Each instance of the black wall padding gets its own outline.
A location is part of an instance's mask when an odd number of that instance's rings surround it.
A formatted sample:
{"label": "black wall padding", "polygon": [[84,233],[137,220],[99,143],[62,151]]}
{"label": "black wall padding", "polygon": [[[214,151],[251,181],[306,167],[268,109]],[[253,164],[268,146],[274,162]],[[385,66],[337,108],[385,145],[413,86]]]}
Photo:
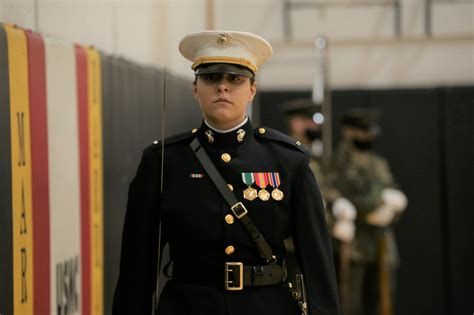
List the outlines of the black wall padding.
{"label": "black wall padding", "polygon": [[[340,117],[346,109],[357,107],[373,108],[380,113],[380,124],[383,130],[375,145],[375,150],[388,159],[393,173],[409,200],[409,206],[395,228],[401,259],[398,277],[397,304],[397,314],[459,314],[472,312],[471,293],[474,260],[473,229],[474,217],[471,181],[474,177],[473,124],[474,87],[461,88],[374,90],[341,90],[332,92],[333,114],[333,134],[336,142],[339,138]],[[264,124],[282,130],[278,119],[270,116],[275,105],[289,99],[305,96],[305,92],[266,92],[261,95],[261,119]],[[312,94],[308,90],[306,98]]]}
{"label": "black wall padding", "polygon": [[13,314],[13,254],[12,249],[13,243],[12,234],[12,195],[11,186],[12,181],[11,168],[11,145],[10,122],[9,76],[7,40],[6,33],[2,25],[0,23],[0,197],[0,280],[0,314]]}
{"label": "black wall padding", "polygon": [[397,314],[446,314],[446,297],[443,290],[445,285],[443,277],[443,251],[442,246],[443,236],[440,230],[442,222],[442,197],[440,183],[442,171],[442,151],[438,136],[440,128],[439,121],[440,110],[436,91],[428,89],[408,90],[374,91],[370,92],[369,105],[381,109],[380,124],[383,130],[376,147],[379,152],[388,159],[393,173],[399,184],[408,197],[409,205],[405,213],[396,227],[396,232],[401,260],[397,296]]}
{"label": "black wall padding", "polygon": [[178,133],[195,128],[199,128],[201,123],[201,113],[199,107],[192,94],[192,81],[185,80],[169,74],[166,75],[166,92],[165,115],[166,119],[165,128],[165,134],[166,136]]}
{"label": "black wall padding", "polygon": [[446,179],[444,183],[447,194],[446,220],[448,236],[446,258],[448,262],[450,282],[449,286],[451,314],[471,314],[474,310],[473,296],[474,266],[474,200],[473,196],[474,162],[474,88],[451,88],[444,90],[445,116],[441,118],[445,120],[446,158]]}
{"label": "black wall padding", "polygon": [[126,154],[128,137],[122,137],[126,129],[122,129],[121,123],[125,124],[123,128],[127,128],[127,120],[121,106],[122,93],[117,86],[120,80],[118,76],[118,60],[101,55],[102,79],[103,123],[103,151],[104,173],[104,267],[104,309],[105,314],[111,314],[113,295],[119,268],[119,260],[121,233],[121,222],[123,214],[123,208],[126,201],[126,184],[129,179],[130,167],[125,164],[123,159],[121,158],[122,154]]}
{"label": "black wall padding", "polygon": [[443,290],[443,275],[442,241],[440,230],[441,222],[440,175],[441,169],[440,150],[438,138],[439,127],[438,122],[439,111],[437,93],[433,90],[387,90],[369,91],[354,90],[350,91],[335,91],[332,96],[333,106],[333,134],[336,142],[341,138],[340,123],[343,112],[354,107],[370,108],[378,113],[382,132],[375,145],[375,150],[387,159],[396,180],[408,197],[409,205],[396,227],[396,235],[401,261],[398,273],[398,285],[396,309],[398,314],[445,314],[445,298]]}
{"label": "black wall padding", "polygon": [[111,308],[115,286],[118,277],[122,231],[127,199],[128,187],[135,174],[143,149],[152,144],[154,140],[161,140],[163,100],[167,109],[165,117],[165,136],[191,129],[199,125],[201,119],[198,108],[191,93],[191,82],[180,79],[172,74],[166,74],[166,93],[163,92],[165,74],[160,70],[142,67],[122,59],[102,55],[103,126],[104,170],[104,251],[105,277],[104,294],[105,314],[111,314]]}

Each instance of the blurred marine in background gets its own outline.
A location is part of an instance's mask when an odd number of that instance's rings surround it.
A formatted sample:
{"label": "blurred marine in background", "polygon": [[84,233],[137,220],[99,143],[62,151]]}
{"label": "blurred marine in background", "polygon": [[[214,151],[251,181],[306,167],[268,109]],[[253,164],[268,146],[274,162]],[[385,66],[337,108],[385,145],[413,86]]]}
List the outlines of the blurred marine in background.
{"label": "blurred marine in background", "polygon": [[310,153],[311,157],[310,166],[314,173],[318,181],[320,188],[323,182],[322,165],[323,150],[322,133],[322,124],[324,119],[321,113],[321,105],[316,104],[310,99],[301,99],[291,100],[280,105],[280,109],[284,113],[289,136],[300,142]]}
{"label": "blurred marine in background", "polygon": [[[288,135],[297,141],[307,149],[311,157],[309,163],[310,168],[316,178],[324,198],[324,181],[322,168],[323,154],[323,146],[321,134],[322,130],[321,125],[324,120],[321,111],[321,105],[315,104],[310,98],[303,98],[299,99],[293,99],[283,103],[279,107],[280,111],[284,114],[285,119],[286,131]],[[285,240],[285,246],[288,252],[287,257],[288,279],[293,282],[297,275],[300,271],[297,265],[293,240],[291,237]],[[329,217],[326,214],[326,219]]]}
{"label": "blurred marine in background", "polygon": [[[356,210],[353,204],[345,198],[341,197],[331,198],[333,189],[326,183],[325,177],[328,167],[328,154],[325,154],[322,137],[323,125],[325,118],[322,113],[322,105],[314,103],[311,98],[301,98],[288,101],[280,105],[280,109],[285,115],[285,120],[288,134],[307,148],[311,155],[310,166],[318,182],[325,205],[326,222],[331,232],[334,258],[341,296],[341,301],[347,310],[349,291],[349,272],[350,264],[348,251],[350,243],[354,239]],[[289,252],[288,259],[288,271],[289,279],[294,279],[295,275],[299,272],[294,255],[294,248],[291,238],[284,242]]]}
{"label": "blurred marine in background", "polygon": [[[350,261],[349,288],[348,311],[349,315],[394,314],[394,297],[396,282],[396,272],[399,262],[399,258],[392,227],[406,207],[407,203],[406,196],[398,189],[386,160],[372,151],[372,144],[381,130],[375,122],[375,113],[360,109],[348,111],[343,115],[342,126],[343,139],[338,145],[332,157],[325,175],[326,190],[325,194],[326,202],[331,205],[332,215],[335,221],[332,231],[333,236],[342,239],[346,236],[346,240],[349,244],[348,254]],[[354,218],[354,208],[356,213],[355,227],[345,226],[344,222]]]}

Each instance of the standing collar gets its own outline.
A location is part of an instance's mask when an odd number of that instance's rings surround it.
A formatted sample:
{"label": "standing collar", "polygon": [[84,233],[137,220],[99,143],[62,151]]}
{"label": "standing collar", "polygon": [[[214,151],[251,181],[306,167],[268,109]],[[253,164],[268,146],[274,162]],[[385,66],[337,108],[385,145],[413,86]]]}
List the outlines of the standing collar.
{"label": "standing collar", "polygon": [[227,130],[221,130],[214,127],[208,122],[204,119],[204,124],[205,122],[206,126],[212,130],[222,134],[225,133],[231,132],[235,130],[237,130],[241,127],[246,124],[248,120],[248,116],[246,116],[243,122],[232,128]]}
{"label": "standing collar", "polygon": [[198,133],[201,142],[207,146],[215,147],[220,148],[236,148],[245,143],[250,139],[253,138],[253,128],[250,119],[247,117],[242,124],[240,124],[233,128],[225,131],[221,130],[217,130],[209,125],[204,119],[202,123]]}

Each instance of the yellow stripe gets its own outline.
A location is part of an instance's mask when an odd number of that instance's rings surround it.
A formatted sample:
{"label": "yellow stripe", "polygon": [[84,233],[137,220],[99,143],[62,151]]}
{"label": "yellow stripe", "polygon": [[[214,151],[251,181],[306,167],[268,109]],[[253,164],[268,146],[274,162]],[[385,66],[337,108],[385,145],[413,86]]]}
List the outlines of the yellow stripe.
{"label": "yellow stripe", "polygon": [[86,48],[88,77],[88,123],[89,137],[90,191],[91,227],[91,298],[91,314],[103,314],[103,163],[102,140],[102,114],[101,73],[100,56],[98,52],[91,48]]}
{"label": "yellow stripe", "polygon": [[12,184],[13,248],[14,314],[33,314],[33,257],[32,202],[30,128],[27,47],[25,32],[11,25],[5,25],[7,35],[9,64],[10,100],[12,174]]}

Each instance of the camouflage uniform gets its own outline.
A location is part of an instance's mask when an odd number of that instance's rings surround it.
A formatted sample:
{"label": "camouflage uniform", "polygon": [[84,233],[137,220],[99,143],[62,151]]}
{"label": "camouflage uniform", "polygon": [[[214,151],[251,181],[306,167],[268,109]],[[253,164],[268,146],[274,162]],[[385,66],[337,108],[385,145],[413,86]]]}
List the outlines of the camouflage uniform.
{"label": "camouflage uniform", "polygon": [[386,250],[383,259],[385,264],[389,267],[391,274],[392,296],[394,287],[395,271],[399,261],[398,253],[391,225],[384,227],[380,227],[368,224],[366,220],[368,215],[382,204],[381,193],[384,188],[396,188],[395,183],[386,160],[371,151],[359,151],[348,141],[343,141],[338,146],[332,157],[328,171],[325,176],[327,186],[324,193],[329,204],[340,197],[345,197],[353,203],[357,211],[355,239],[350,244],[349,256],[351,261],[350,280],[350,309],[352,315],[361,314],[378,314],[378,300],[379,294],[378,290],[379,256],[380,240],[384,241]]}

